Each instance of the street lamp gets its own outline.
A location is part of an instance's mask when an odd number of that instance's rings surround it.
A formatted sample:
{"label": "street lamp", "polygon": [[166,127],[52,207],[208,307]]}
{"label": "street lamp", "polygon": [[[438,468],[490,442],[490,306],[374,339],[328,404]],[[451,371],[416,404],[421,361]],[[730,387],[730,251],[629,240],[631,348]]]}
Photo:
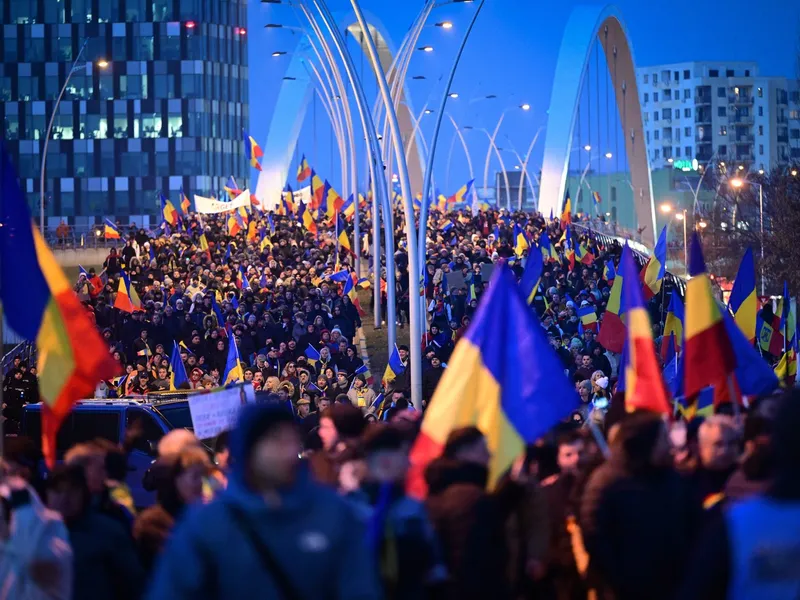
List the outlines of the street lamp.
{"label": "street lamp", "polygon": [[672,205],[668,203],[662,203],[659,208],[661,212],[665,214],[669,214],[672,213],[673,209]]}
{"label": "street lamp", "polygon": [[436,23],[435,26],[438,27],[445,29],[449,29],[448,30],[453,28],[453,23],[449,21],[443,21],[445,22]]}
{"label": "street lamp", "polygon": [[453,99],[457,99],[459,96],[459,94],[455,92],[453,92],[449,94],[449,97]]}
{"label": "street lamp", "polygon": [[434,48],[432,46],[428,45],[426,46],[424,46],[417,49],[419,50],[428,53],[433,52]]}
{"label": "street lamp", "polygon": [[791,172],[791,175],[794,177],[796,177],[798,173],[799,172],[795,169],[794,168]]}
{"label": "street lamp", "polygon": [[708,225],[705,221],[701,221],[698,223],[698,227],[701,229],[705,229]]}
{"label": "street lamp", "polygon": [[591,145],[587,144],[583,147],[584,150],[588,152],[591,151],[592,147]]}
{"label": "street lamp", "polygon": [[735,189],[740,189],[747,183],[758,187],[759,193],[760,232],[760,236],[761,274],[761,296],[765,295],[764,257],[764,223],[763,200],[763,185],[759,183],[747,180],[736,176],[729,181],[730,185]]}
{"label": "street lamp", "polygon": [[687,231],[687,211],[685,208],[683,211],[676,214],[675,219],[683,222],[684,249],[684,264],[688,273],[688,254]]}
{"label": "street lamp", "polygon": [[607,159],[611,159],[613,156],[613,155],[610,151],[606,153],[605,156]]}
{"label": "street lamp", "polygon": [[286,51],[275,51],[270,55],[273,57],[278,57],[282,56],[286,54]]}
{"label": "street lamp", "polygon": [[524,103],[519,107],[524,111],[529,111],[531,107],[530,104],[526,103]]}
{"label": "street lamp", "polygon": [[[82,56],[88,42],[87,38],[81,46],[73,64],[68,72],[63,85],[56,100],[50,117],[46,134],[44,140],[40,173],[40,230],[43,237],[45,236],[45,176],[48,145],[52,130],[55,118],[58,112],[59,106],[71,78],[73,74],[93,63],[89,62],[80,62]],[[104,59],[99,59],[95,64],[101,69],[106,69],[110,63]]]}

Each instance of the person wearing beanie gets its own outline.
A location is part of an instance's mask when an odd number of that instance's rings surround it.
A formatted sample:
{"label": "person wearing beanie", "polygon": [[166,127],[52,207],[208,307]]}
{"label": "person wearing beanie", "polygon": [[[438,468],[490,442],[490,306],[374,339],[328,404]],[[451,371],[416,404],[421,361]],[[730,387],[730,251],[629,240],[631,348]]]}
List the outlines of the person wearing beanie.
{"label": "person wearing beanie", "polygon": [[231,468],[228,488],[209,504],[190,508],[176,528],[155,570],[147,600],[186,600],[202,597],[210,600],[253,597],[276,598],[322,598],[371,600],[381,598],[381,593],[363,525],[336,491],[314,483],[298,457],[302,449],[293,414],[282,405],[265,405],[244,406],[231,437]]}
{"label": "person wearing beanie", "polygon": [[352,387],[347,393],[349,401],[355,406],[365,412],[371,407],[376,397],[375,392],[367,386],[364,376],[359,374],[355,376]]}

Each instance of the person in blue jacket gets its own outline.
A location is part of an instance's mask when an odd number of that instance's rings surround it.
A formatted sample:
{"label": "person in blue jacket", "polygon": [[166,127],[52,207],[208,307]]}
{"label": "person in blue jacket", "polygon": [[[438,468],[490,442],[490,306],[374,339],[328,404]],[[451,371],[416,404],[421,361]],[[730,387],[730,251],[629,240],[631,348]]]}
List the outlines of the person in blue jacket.
{"label": "person in blue jacket", "polygon": [[301,443],[292,414],[281,405],[255,405],[245,407],[231,436],[231,469],[228,488],[210,504],[191,508],[177,527],[154,572],[147,598],[155,600],[258,598],[370,600],[382,597],[373,560],[368,548],[364,525],[349,505],[332,490],[314,483],[300,463]]}

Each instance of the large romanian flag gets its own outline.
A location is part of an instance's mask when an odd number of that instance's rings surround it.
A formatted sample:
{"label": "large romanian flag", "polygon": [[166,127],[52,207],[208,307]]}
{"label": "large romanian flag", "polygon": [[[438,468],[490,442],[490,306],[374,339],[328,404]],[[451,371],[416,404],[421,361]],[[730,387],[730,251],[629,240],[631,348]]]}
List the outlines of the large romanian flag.
{"label": "large romanian flag", "polygon": [[543,258],[541,252],[531,252],[528,256],[522,276],[519,283],[522,293],[528,304],[532,303],[534,299],[542,277],[543,269]]}
{"label": "large romanian flag", "polygon": [[562,227],[567,225],[571,223],[571,214],[572,208],[571,203],[571,199],[569,191],[567,190],[564,204],[561,217],[561,221]]}
{"label": "large romanian flag", "polygon": [[297,215],[298,217],[298,221],[303,224],[304,228],[316,236],[318,231],[316,224],[310,212],[309,206],[300,201]]}
{"label": "large romanian flag", "polygon": [[104,219],[104,239],[120,239],[121,237],[120,233],[118,229],[115,224],[108,219]]}
{"label": "large romanian flag", "polygon": [[731,378],[736,366],[736,358],[722,316],[720,308],[713,295],[702,252],[701,244],[697,234],[693,234],[690,247],[689,268],[690,279],[687,283],[684,330],[683,362],[684,366],[684,395],[690,398],[696,395],[704,388],[714,386],[717,391],[727,389],[731,384]]}
{"label": "large romanian flag", "polygon": [[643,291],[645,300],[649,300],[659,293],[661,289],[666,270],[667,230],[666,226],[662,229],[652,255],[650,257],[645,267],[640,273],[641,280],[643,285]]}
{"label": "large romanian flag", "polygon": [[321,178],[316,173],[312,168],[310,176],[311,178],[311,186],[312,198],[310,208],[317,210],[321,206],[325,190],[325,185]]}
{"label": "large romanian flag", "polygon": [[121,373],[121,367],[114,360],[37,228],[33,226],[26,202],[19,185],[16,172],[4,148],[0,144],[0,301],[9,326],[19,335],[36,344],[40,394],[42,401],[42,447],[47,464],[52,468],[56,459],[55,439],[61,424],[76,401],[91,395],[99,381],[109,379]]}
{"label": "large romanian flag", "polygon": [[467,197],[474,183],[474,179],[470,179],[467,183],[457,190],[455,194],[447,199],[447,203],[463,203]]}
{"label": "large romanian flag", "polygon": [[741,261],[729,299],[729,306],[736,322],[749,341],[754,342],[756,333],[756,323],[758,307],[757,302],[755,267],[752,249],[748,247]]}
{"label": "large romanian flag", "polygon": [[299,165],[296,178],[298,182],[302,182],[311,177],[312,171],[308,162],[304,154],[303,154]]}
{"label": "large romanian flag", "polygon": [[178,213],[171,201],[162,194],[160,194],[162,217],[165,222],[174,227],[178,222]]}
{"label": "large romanian flag", "polygon": [[[622,297],[624,276],[621,271],[616,273],[610,293],[605,313],[603,314],[603,318],[597,340],[603,347],[616,353],[621,353],[624,345],[627,333],[625,325],[621,319],[622,311],[621,301]],[[627,245],[623,247],[622,257],[631,252]]]}
{"label": "large romanian flag", "polygon": [[[623,311],[626,316],[628,334],[626,347],[624,367],[625,389],[625,406],[627,411],[644,410],[670,415],[671,411],[667,392],[655,351],[651,323],[639,285],[626,285],[623,292]],[[622,255],[620,270],[622,278],[632,281],[636,281],[637,269],[630,252]]]}
{"label": "large romanian flag", "polygon": [[246,156],[251,167],[255,168],[260,171],[263,170],[258,160],[263,157],[263,151],[252,136],[248,136],[247,132],[243,132],[244,140],[245,156]]}
{"label": "large romanian flag", "polygon": [[677,291],[673,291],[671,295],[665,319],[664,329],[662,338],[661,353],[662,361],[669,362],[668,359],[670,340],[674,340],[674,352],[680,352],[682,347],[683,339],[684,306],[678,295]]}
{"label": "large romanian flag", "polygon": [[550,346],[518,287],[511,271],[503,265],[496,268],[489,289],[484,295],[469,329],[458,343],[424,416],[420,432],[410,453],[411,467],[408,480],[408,492],[420,499],[427,494],[424,472],[428,464],[441,455],[450,432],[463,427],[476,425],[485,435],[491,455],[488,486],[493,487],[501,476],[524,451],[527,444],[532,443],[577,408],[579,402],[572,383],[563,374],[563,366]]}

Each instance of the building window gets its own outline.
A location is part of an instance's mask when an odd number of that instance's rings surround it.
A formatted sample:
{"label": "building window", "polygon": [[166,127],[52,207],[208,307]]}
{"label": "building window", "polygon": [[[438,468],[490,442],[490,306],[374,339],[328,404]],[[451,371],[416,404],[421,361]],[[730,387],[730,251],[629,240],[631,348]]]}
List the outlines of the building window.
{"label": "building window", "polygon": [[658,77],[657,73],[653,73],[652,77],[653,85],[657,85],[658,81]]}
{"label": "building window", "polygon": [[758,109],[758,116],[763,116],[763,106],[759,106]]}
{"label": "building window", "polygon": [[659,113],[658,111],[654,111],[653,116],[654,114],[653,119],[655,121],[659,121]]}
{"label": "building window", "polygon": [[655,130],[653,136],[655,141],[658,141],[660,138],[660,132],[659,130]]}
{"label": "building window", "polygon": [[721,106],[719,107],[718,108],[718,115],[719,117],[723,117],[727,116],[727,111],[726,107],[722,106]]}
{"label": "building window", "polygon": [[644,104],[647,104],[649,101],[649,95],[648,93],[644,93]]}
{"label": "building window", "polygon": [[719,77],[719,70],[715,69],[710,69],[709,72],[709,77],[711,78],[715,78]]}
{"label": "building window", "polygon": [[718,87],[718,96],[719,98],[723,98],[726,97],[727,94],[726,89],[725,87]]}
{"label": "building window", "polygon": [[800,139],[800,129],[791,129],[790,132],[790,138],[796,140],[796,139]]}
{"label": "building window", "polygon": [[690,157],[692,154],[692,148],[688,146],[684,148],[685,154],[686,157]]}
{"label": "building window", "polygon": [[675,148],[675,156],[676,158],[680,158],[681,156],[681,147],[677,146]]}
{"label": "building window", "polygon": [[726,126],[720,126],[719,133],[720,136],[727,136],[728,133],[727,130]]}
{"label": "building window", "polygon": [[690,99],[691,97],[691,90],[687,88],[687,89],[684,90],[684,94],[683,95],[684,99]]}
{"label": "building window", "polygon": [[668,89],[664,91],[664,99],[665,101],[670,100],[672,100],[672,90],[670,89]]}
{"label": "building window", "polygon": [[654,152],[654,158],[655,160],[659,160],[660,158],[660,154],[661,154],[659,149],[656,149]]}
{"label": "building window", "polygon": [[765,145],[761,144],[759,146],[759,155],[762,155],[763,157],[764,151],[764,146]]}
{"label": "building window", "polygon": [[684,117],[686,118],[690,118],[691,116],[691,109],[689,108],[685,108],[684,111]]}
{"label": "building window", "polygon": [[750,70],[746,69],[744,72],[745,77],[750,77]]}
{"label": "building window", "polygon": [[718,154],[721,155],[727,155],[727,146],[725,145],[721,145],[719,146],[718,147]]}
{"label": "building window", "polygon": [[759,98],[763,97],[763,89],[762,87],[758,87],[757,90],[757,95]]}
{"label": "building window", "polygon": [[675,82],[679,82],[680,78],[680,74],[679,71],[674,71],[673,76],[673,78]]}
{"label": "building window", "polygon": [[729,69],[727,70],[726,71],[726,77],[733,77],[735,76],[734,71],[735,70]]}
{"label": "building window", "polygon": [[685,127],[684,130],[684,136],[686,137],[690,137],[691,135],[691,131],[692,131],[691,127]]}
{"label": "building window", "polygon": [[760,136],[764,134],[763,131],[764,131],[763,126],[764,125],[759,125],[758,128],[758,135],[760,135]]}
{"label": "building window", "polygon": [[645,84],[649,83],[649,74],[645,74],[643,80]]}
{"label": "building window", "polygon": [[690,71],[691,70],[684,70],[683,73],[683,79],[686,80],[690,79],[691,74]]}

